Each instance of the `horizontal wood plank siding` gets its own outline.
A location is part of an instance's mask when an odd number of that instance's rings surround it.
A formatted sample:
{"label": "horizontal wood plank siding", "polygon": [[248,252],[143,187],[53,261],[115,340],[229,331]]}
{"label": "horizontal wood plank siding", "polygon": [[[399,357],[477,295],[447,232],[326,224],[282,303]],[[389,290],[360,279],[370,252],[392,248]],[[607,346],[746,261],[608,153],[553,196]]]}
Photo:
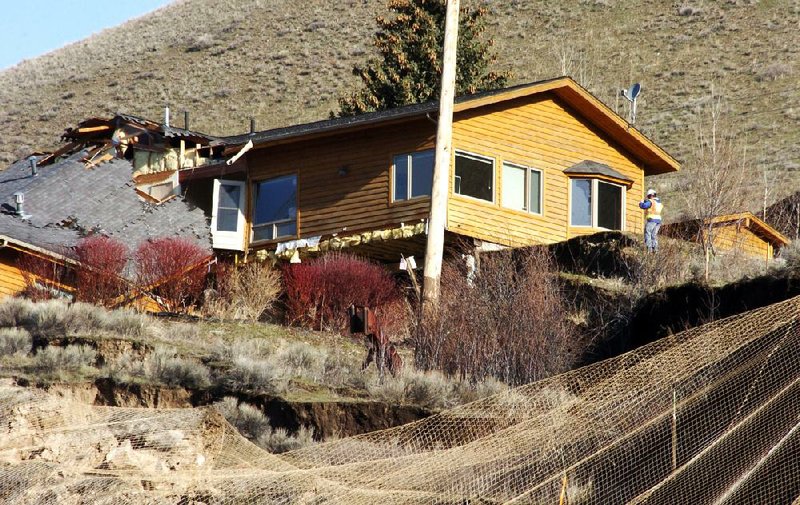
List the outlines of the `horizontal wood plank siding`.
{"label": "horizontal wood plank siding", "polygon": [[25,289],[25,280],[22,273],[16,265],[16,254],[8,250],[0,250],[0,298],[4,297],[17,295]]}
{"label": "horizontal wood plank siding", "polygon": [[[429,197],[391,203],[391,167],[394,155],[434,148],[435,124],[427,119],[407,123],[373,128],[369,130],[253,150],[248,155],[249,179],[255,181],[288,174],[298,174],[298,210],[299,238],[350,231],[355,232],[379,228],[401,223],[415,223],[428,217]],[[346,175],[340,175],[340,170],[346,171]],[[282,240],[290,240],[296,237],[287,237]]]}
{"label": "horizontal wood plank siding", "polygon": [[738,251],[750,257],[768,260],[771,255],[770,244],[761,237],[755,234],[743,224],[731,223],[723,226],[715,227],[714,244],[715,250],[719,252]]}
{"label": "horizontal wood plank siding", "polygon": [[[599,231],[591,228],[569,227],[569,180],[563,170],[583,160],[591,160],[606,164],[634,181],[632,187],[626,191],[625,230],[640,233],[643,229],[643,217],[638,205],[643,193],[644,176],[642,168],[629,154],[552,95],[541,95],[503,103],[477,110],[457,114],[454,123],[454,149],[490,157],[495,160],[495,202],[491,203],[452,194],[454,170],[451,166],[450,182],[451,194],[448,217],[448,229],[453,232],[512,246],[562,241],[574,236]],[[543,214],[539,215],[507,209],[502,206],[502,165],[504,161],[541,170],[543,177]]]}

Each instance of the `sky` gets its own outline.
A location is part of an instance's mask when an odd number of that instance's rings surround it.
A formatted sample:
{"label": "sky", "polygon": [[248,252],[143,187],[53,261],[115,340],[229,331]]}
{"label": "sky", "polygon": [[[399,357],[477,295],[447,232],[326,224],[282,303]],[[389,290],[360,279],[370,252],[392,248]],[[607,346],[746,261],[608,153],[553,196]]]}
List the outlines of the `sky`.
{"label": "sky", "polygon": [[0,0],[2,11],[0,18],[0,71],[25,60],[41,55],[85,38],[104,29],[119,25],[128,20],[145,14],[170,3],[171,0]]}

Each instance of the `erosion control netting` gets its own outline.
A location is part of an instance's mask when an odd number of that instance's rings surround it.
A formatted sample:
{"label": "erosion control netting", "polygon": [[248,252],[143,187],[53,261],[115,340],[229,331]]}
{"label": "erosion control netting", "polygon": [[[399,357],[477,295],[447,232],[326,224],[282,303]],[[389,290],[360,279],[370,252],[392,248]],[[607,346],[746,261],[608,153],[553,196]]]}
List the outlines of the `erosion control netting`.
{"label": "erosion control netting", "polygon": [[405,426],[323,444],[280,455],[268,454],[244,439],[212,408],[174,410],[95,407],[8,385],[0,389],[0,502],[41,504],[128,503],[244,504],[269,503],[340,503],[347,504],[480,503],[605,504],[624,503],[800,503],[800,345],[800,299],[794,299],[687,331],[610,360],[519,388]]}

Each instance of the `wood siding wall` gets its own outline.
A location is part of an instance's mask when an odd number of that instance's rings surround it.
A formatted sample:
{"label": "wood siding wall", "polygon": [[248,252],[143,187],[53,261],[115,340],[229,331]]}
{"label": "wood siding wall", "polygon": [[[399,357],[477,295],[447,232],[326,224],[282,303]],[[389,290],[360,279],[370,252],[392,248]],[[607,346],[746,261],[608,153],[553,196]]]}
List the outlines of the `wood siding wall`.
{"label": "wood siding wall", "polygon": [[7,248],[0,249],[0,298],[17,295],[25,289],[25,280],[22,273],[16,265],[17,253]]}
{"label": "wood siding wall", "polygon": [[[414,122],[369,129],[370,130],[254,150],[248,155],[249,179],[251,183],[281,175],[298,174],[298,229],[301,237],[378,229],[392,224],[411,223],[427,218],[430,201],[428,197],[398,202],[391,202],[391,168],[394,155],[434,148],[435,124],[427,119]],[[252,209],[246,209],[249,223]],[[294,237],[285,237],[279,240],[290,240]],[[346,175],[339,175],[340,170],[346,171]],[[252,183],[247,189],[252,192]]]}
{"label": "wood siding wall", "polygon": [[755,234],[743,224],[730,223],[723,226],[716,227],[714,239],[714,247],[716,251],[721,252],[738,251],[750,257],[767,260],[772,259],[772,248],[770,244],[761,237]]}
{"label": "wood siding wall", "polygon": [[[644,169],[625,151],[552,95],[546,94],[535,97],[527,97],[456,114],[454,125],[454,149],[494,158],[495,162],[495,203],[486,202],[453,194],[454,168],[451,160],[448,230],[455,233],[512,246],[562,241],[577,235],[593,233],[598,229],[569,227],[569,179],[562,171],[586,159],[606,164],[634,182],[625,192],[624,230],[641,233],[644,215],[637,205],[644,192]],[[298,235],[277,240],[282,241],[311,236],[350,233],[415,222],[428,217],[429,197],[392,203],[391,165],[394,155],[434,148],[435,123],[427,119],[413,121],[253,149],[247,156],[249,204],[246,213],[248,224],[252,215],[252,182],[294,173],[298,178]],[[541,170],[543,174],[543,214],[535,215],[502,207],[502,165],[504,161]],[[273,246],[274,241],[251,244],[255,248]]]}
{"label": "wood siding wall", "polygon": [[[495,202],[491,203],[452,194],[454,171],[451,170],[451,194],[449,207],[448,228],[453,232],[507,245],[527,245],[533,243],[551,243],[565,240],[577,235],[593,233],[598,229],[569,227],[569,179],[562,171],[583,160],[591,160],[606,164],[635,182],[630,189],[625,190],[625,231],[641,232],[643,228],[643,214],[637,205],[643,194],[644,175],[642,168],[623,150],[552,96],[542,96],[534,100],[528,99],[518,100],[456,115],[454,127],[454,148],[493,158],[495,162]],[[502,165],[503,161],[543,170],[543,214],[539,215],[502,208]]]}

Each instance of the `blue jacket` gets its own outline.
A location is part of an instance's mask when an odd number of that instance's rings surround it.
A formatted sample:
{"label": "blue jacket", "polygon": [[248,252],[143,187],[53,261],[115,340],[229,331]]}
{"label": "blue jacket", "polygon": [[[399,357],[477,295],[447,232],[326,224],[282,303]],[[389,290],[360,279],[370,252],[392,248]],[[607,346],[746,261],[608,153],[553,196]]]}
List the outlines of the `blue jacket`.
{"label": "blue jacket", "polygon": [[[652,208],[652,203],[651,199],[646,199],[638,203],[639,207],[646,210]],[[661,223],[660,212],[657,218],[653,218],[648,216],[647,220]],[[659,204],[661,204],[660,198],[656,197],[654,200]]]}

